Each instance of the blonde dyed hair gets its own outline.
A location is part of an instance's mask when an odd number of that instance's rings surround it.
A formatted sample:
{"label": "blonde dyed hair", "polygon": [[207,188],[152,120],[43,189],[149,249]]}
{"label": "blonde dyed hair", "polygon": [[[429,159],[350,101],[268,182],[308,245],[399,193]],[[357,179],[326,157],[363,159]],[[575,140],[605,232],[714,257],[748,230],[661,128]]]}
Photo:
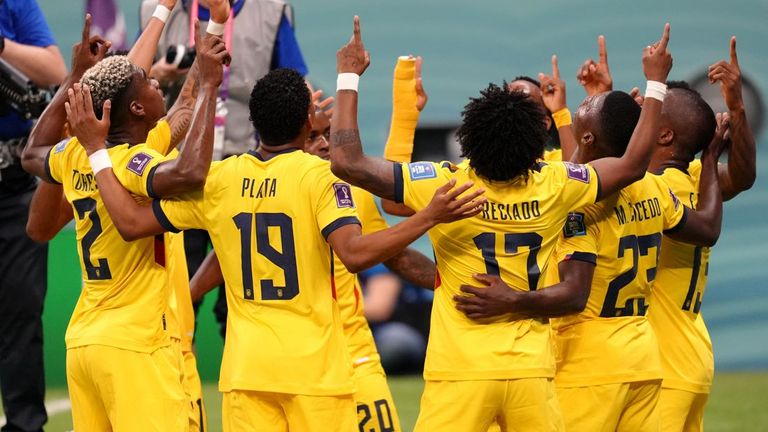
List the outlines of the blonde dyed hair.
{"label": "blonde dyed hair", "polygon": [[81,84],[89,86],[95,111],[100,115],[102,110],[103,104],[108,100],[113,99],[120,91],[124,89],[130,84],[135,68],[132,63],[128,60],[127,56],[115,55],[103,59],[86,71],[81,78]]}

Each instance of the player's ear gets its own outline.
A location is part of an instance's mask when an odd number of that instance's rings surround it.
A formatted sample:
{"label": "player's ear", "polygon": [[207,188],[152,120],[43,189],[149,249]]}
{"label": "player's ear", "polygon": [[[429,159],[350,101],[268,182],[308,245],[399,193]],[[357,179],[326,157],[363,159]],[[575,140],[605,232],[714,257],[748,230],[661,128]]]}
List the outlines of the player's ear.
{"label": "player's ear", "polygon": [[671,145],[674,139],[674,132],[670,129],[665,127],[661,127],[659,132],[659,136],[656,144],[663,146],[667,146]]}
{"label": "player's ear", "polygon": [[132,101],[130,104],[129,108],[132,115],[139,117],[144,117],[146,113],[145,112],[144,105],[137,101]]}
{"label": "player's ear", "polygon": [[592,147],[594,144],[594,135],[590,132],[585,132],[579,139],[580,146],[588,147]]}
{"label": "player's ear", "polygon": [[545,115],[545,122],[547,130],[550,130],[552,126],[553,122],[551,115],[547,115],[546,117]]}

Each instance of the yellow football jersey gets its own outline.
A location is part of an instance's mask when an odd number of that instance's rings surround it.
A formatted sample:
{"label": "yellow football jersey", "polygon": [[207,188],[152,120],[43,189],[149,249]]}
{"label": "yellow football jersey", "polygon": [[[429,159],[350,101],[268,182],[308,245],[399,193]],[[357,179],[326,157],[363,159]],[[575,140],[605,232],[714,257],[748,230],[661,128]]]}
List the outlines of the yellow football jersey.
{"label": "yellow football jersey", "polygon": [[[76,234],[83,278],[83,287],[68,327],[66,335],[67,348],[96,344],[105,345],[142,352],[150,352],[169,343],[165,313],[168,306],[169,287],[154,238],[146,238],[131,242],[125,242],[113,224],[103,203],[85,150],[74,137],[57,144],[47,156],[46,167],[50,178],[62,184],[66,199],[71,203],[74,211]],[[134,194],[147,196],[151,189],[151,175],[163,156],[152,149],[162,147],[162,142],[170,142],[170,131],[164,121],[148,135],[147,143],[133,146],[126,144],[110,147],[108,151],[118,178]]]}
{"label": "yellow football jersey", "polygon": [[527,181],[492,182],[481,179],[467,163],[460,167],[448,163],[417,162],[395,165],[395,199],[416,210],[424,208],[432,199],[437,188],[454,178],[459,186],[470,179],[476,186],[485,188],[488,201],[483,212],[473,218],[436,226],[428,232],[435,252],[439,278],[432,310],[431,325],[424,376],[428,380],[483,380],[554,376],[554,366],[549,324],[544,320],[503,316],[481,323],[471,320],[456,308],[452,297],[460,292],[461,284],[480,285],[472,276],[478,273],[497,274],[515,290],[534,290],[542,286],[539,273],[547,267],[547,262],[568,211],[595,202],[600,187],[596,172],[591,166],[558,162],[541,164],[529,174]]}
{"label": "yellow football jersey", "polygon": [[[338,257],[334,254],[334,278],[338,304],[349,351],[356,376],[362,376],[370,372],[382,372],[380,357],[376,348],[372,334],[365,316],[362,292],[357,275],[349,272]],[[373,195],[366,191],[357,187],[352,187],[352,195],[362,226],[363,234],[368,234],[387,229],[388,225],[381,215],[376,205]]]}
{"label": "yellow football jersey", "polygon": [[[707,278],[710,248],[696,246],[676,241],[665,236],[662,243],[662,250],[648,314],[648,318],[659,336],[664,387],[703,393],[708,393],[712,383],[714,372],[714,361],[710,337],[700,313]],[[701,166],[700,160],[694,160],[690,165],[687,172],[668,167],[660,176],[686,205],[695,209],[697,204]]]}
{"label": "yellow football jersey", "polygon": [[248,390],[322,396],[352,394],[351,364],[334,295],[331,272],[333,261],[326,239],[331,232],[347,224],[359,224],[350,187],[331,174],[329,163],[311,155],[292,149],[263,162],[255,151],[212,164],[204,190],[174,199],[153,202],[153,208],[159,221],[170,231],[196,228],[208,230],[220,261],[226,285],[229,314],[219,387],[221,391]]}
{"label": "yellow football jersey", "polygon": [[552,320],[557,352],[557,369],[556,382],[558,386],[586,386],[648,380],[661,378],[660,361],[655,333],[646,317],[651,285],[656,273],[663,232],[674,229],[684,222],[685,208],[661,179],[647,173],[644,178],[596,204],[585,207],[569,214],[556,249],[556,262],[567,260],[580,260],[596,264],[586,309],[580,313]]}
{"label": "yellow football jersey", "polygon": [[543,160],[546,161],[551,162],[562,161],[562,150],[560,149],[553,149],[551,150],[546,150],[544,151]]}

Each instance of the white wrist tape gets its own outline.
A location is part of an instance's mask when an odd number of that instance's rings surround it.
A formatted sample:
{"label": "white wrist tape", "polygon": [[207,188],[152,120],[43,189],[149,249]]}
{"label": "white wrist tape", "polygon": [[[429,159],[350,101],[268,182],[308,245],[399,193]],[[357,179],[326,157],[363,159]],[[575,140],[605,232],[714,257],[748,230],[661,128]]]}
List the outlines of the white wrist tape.
{"label": "white wrist tape", "polygon": [[210,20],[207,27],[207,33],[212,34],[210,35],[220,36],[224,34],[225,28],[225,24],[219,23],[217,23],[212,20]]}
{"label": "white wrist tape", "polygon": [[353,73],[340,73],[337,78],[337,91],[342,90],[352,90],[357,92],[359,83],[360,75]]}
{"label": "white wrist tape", "polygon": [[89,156],[89,159],[94,176],[103,169],[112,167],[112,163],[109,155],[106,149],[100,149]]}
{"label": "white wrist tape", "polygon": [[166,7],[162,5],[157,5],[152,16],[158,19],[164,23],[166,23],[169,16],[170,16],[171,10]]}
{"label": "white wrist tape", "polygon": [[645,98],[654,98],[662,102],[663,102],[666,95],[667,89],[667,85],[661,82],[649,80],[646,87]]}

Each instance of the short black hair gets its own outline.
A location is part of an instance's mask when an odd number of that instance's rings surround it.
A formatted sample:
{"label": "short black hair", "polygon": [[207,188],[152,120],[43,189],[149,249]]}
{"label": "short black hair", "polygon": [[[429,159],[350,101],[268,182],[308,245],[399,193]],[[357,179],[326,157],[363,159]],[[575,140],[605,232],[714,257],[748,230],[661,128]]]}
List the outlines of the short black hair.
{"label": "short black hair", "polygon": [[293,69],[280,68],[271,71],[261,79],[257,81],[251,93],[249,104],[250,118],[262,142],[266,145],[277,146],[289,143],[297,137],[308,120],[308,109],[310,104],[311,96],[303,77]]}
{"label": "short black hair", "polygon": [[[560,143],[559,134],[553,117],[551,123],[549,130],[548,129],[549,138],[548,142],[545,144],[545,148],[559,149],[561,147]],[[542,84],[537,80],[529,76],[524,75],[520,75],[515,77],[513,81],[525,81],[530,83],[540,88]],[[552,114],[546,106],[544,106],[547,116],[552,117]]]}
{"label": "short black hair", "polygon": [[521,75],[516,77],[515,77],[513,81],[526,81],[531,83],[538,87],[541,87],[541,83],[537,80],[529,76]]}
{"label": "short black hair", "polygon": [[612,91],[605,96],[599,115],[599,129],[598,136],[603,139],[601,141],[609,156],[614,156],[619,157],[623,155],[628,145],[632,135],[639,120],[641,108],[633,98],[627,93],[620,91]]}
{"label": "short black hair", "polygon": [[[681,106],[677,110],[673,108],[671,114],[682,118],[671,119],[673,124],[684,130],[675,130],[676,139],[681,149],[688,151],[690,158],[707,146],[713,138],[717,125],[715,114],[711,107],[703,98],[699,92],[694,89],[685,81],[667,81],[668,90],[675,90],[674,94],[680,97]],[[685,121],[685,126],[678,123]],[[677,98],[670,98],[676,102]],[[669,111],[669,107],[664,111]]]}
{"label": "short black hair", "polygon": [[543,152],[548,136],[544,120],[546,115],[543,109],[523,92],[510,90],[506,81],[501,87],[491,83],[481,92],[481,96],[470,100],[462,112],[463,122],[456,132],[463,156],[469,158],[469,164],[482,178],[495,181],[507,181],[521,176],[527,179],[529,171],[536,165]]}

